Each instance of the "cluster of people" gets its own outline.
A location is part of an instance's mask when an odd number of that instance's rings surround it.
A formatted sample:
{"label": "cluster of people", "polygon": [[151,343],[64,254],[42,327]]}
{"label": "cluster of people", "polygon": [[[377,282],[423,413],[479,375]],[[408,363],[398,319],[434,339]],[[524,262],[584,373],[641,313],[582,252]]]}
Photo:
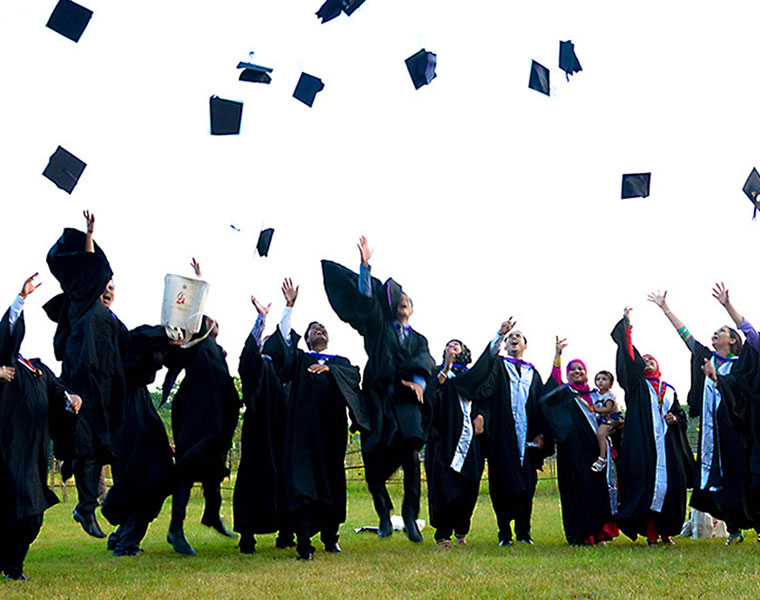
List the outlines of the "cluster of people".
{"label": "cluster of people", "polygon": [[[425,337],[410,326],[413,301],[392,278],[382,283],[371,275],[371,250],[365,237],[359,239],[359,273],[331,261],[322,261],[325,291],[333,311],[361,335],[368,358],[363,373],[345,357],[328,353],[329,334],[319,321],[311,321],[304,332],[305,351],[290,323],[300,288],[286,278],[281,289],[287,305],[273,335],[263,337],[270,306],[250,297],[258,315],[240,357],[241,400],[217,337],[218,323],[207,315],[190,339],[173,340],[161,325],[127,329],[110,309],[115,296],[111,267],[102,249],[93,241],[95,218],[85,211],[86,233],[67,228],[49,251],[46,262],[63,290],[43,307],[57,325],[53,348],[62,368],[60,379],[37,359],[27,360],[18,352],[24,335],[23,302],[38,286],[30,276],[0,323],[0,570],[7,578],[24,580],[23,561],[42,524],[42,513],[58,500],[45,483],[49,445],[75,479],[79,498],[72,516],[91,537],[106,538],[95,516],[101,467],[110,463],[114,481],[102,504],[102,515],[115,528],[105,543],[115,556],[137,555],[148,528],[170,495],[173,499],[167,540],[178,554],[196,554],[183,529],[192,485],[201,482],[205,501],[202,524],[233,538],[222,518],[220,482],[229,474],[226,460],[243,405],[241,458],[233,495],[234,527],[242,554],[255,553],[256,534],[277,533],[277,548],[295,547],[299,561],[313,560],[317,532],[327,552],[340,553],[338,530],[346,517],[345,455],[349,429],[360,433],[365,478],[379,519],[377,536],[385,539],[393,534],[392,503],[385,483],[400,467],[403,471],[402,519],[410,541],[423,542],[417,522],[421,497],[421,449],[427,478],[430,523],[440,548],[466,544],[486,460],[490,495],[497,521],[499,545],[532,544],[531,518],[538,473],[547,457],[556,454],[564,533],[569,544],[604,544],[622,532],[633,539],[644,535],[648,545],[672,544],[685,519],[687,489],[693,488],[691,506],[727,522],[729,545],[743,541],[743,529],[760,528],[760,448],[758,414],[760,336],[730,303],[728,289],[718,283],[713,294],[747,338],[744,345],[736,329],[721,326],[712,337],[712,350],[697,342],[668,306],[665,292],[651,294],[692,354],[692,384],[687,400],[690,418],[700,420],[696,460],[686,438],[687,416],[673,387],[664,380],[654,355],[641,355],[633,344],[630,308],[611,332],[617,347],[616,376],[625,394],[625,416],[610,391],[616,375],[600,370],[590,388],[586,363],[574,358],[561,370],[566,340],[557,338],[551,374],[545,382],[525,356],[529,341],[510,316],[476,359],[460,339],[449,340],[437,366]],[[164,403],[184,370],[171,404],[173,447],[147,389],[163,366],[168,369],[163,387]]]}

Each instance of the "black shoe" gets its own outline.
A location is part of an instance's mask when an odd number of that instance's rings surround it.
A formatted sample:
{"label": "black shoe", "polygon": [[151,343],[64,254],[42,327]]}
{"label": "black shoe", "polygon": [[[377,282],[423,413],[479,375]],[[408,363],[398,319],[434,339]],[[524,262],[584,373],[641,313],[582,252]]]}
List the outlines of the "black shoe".
{"label": "black shoe", "polygon": [[513,543],[511,539],[507,540],[500,540],[499,545],[499,547],[504,548],[511,548],[513,547]]}
{"label": "black shoe", "polygon": [[132,556],[136,556],[140,553],[141,549],[125,549],[122,548],[113,550],[112,556],[117,557]]}
{"label": "black shoe", "polygon": [[84,531],[91,536],[100,539],[107,538],[100,528],[95,517],[94,513],[81,514],[74,508],[73,515],[74,520],[81,524]]}
{"label": "black shoe", "polygon": [[423,540],[422,536],[416,522],[416,519],[409,513],[403,515],[404,527],[406,531],[407,536],[410,541],[417,543],[421,543]]}
{"label": "black shoe", "polygon": [[389,515],[385,515],[380,517],[380,521],[378,531],[378,538],[386,538],[391,536],[393,532],[392,524]]}
{"label": "black shoe", "polygon": [[208,518],[204,517],[201,521],[202,524],[208,527],[212,528],[222,535],[228,537],[232,538],[236,537],[236,534],[228,530],[224,524],[222,520],[222,516],[221,515],[214,518]]}
{"label": "black shoe", "polygon": [[17,581],[30,581],[30,579],[26,577],[23,572],[19,572],[15,573],[6,573],[2,576],[6,579]]}
{"label": "black shoe", "polygon": [[296,546],[295,540],[291,539],[277,537],[275,545],[276,549],[284,549],[297,547]]}
{"label": "black shoe", "polygon": [[297,560],[298,561],[309,561],[313,560],[313,553],[311,552],[305,552],[307,553],[300,554],[298,555]]}
{"label": "black shoe", "polygon": [[527,536],[521,537],[517,537],[517,541],[518,543],[522,543],[530,545],[534,545],[534,541],[533,541],[531,536],[529,535]]}
{"label": "black shoe", "polygon": [[254,535],[242,535],[238,547],[242,554],[255,554],[255,547],[256,543]]}
{"label": "black shoe", "polygon": [[108,535],[107,544],[107,549],[113,552],[117,548],[121,533],[120,534],[121,525],[114,531]]}
{"label": "black shoe", "polygon": [[326,544],[325,547],[325,551],[334,554],[341,553],[342,551],[340,547],[336,541],[335,543],[331,544]]}
{"label": "black shoe", "polygon": [[186,555],[193,556],[197,553],[188,542],[185,537],[183,529],[174,530],[169,530],[167,537],[167,542],[171,544],[175,552]]}

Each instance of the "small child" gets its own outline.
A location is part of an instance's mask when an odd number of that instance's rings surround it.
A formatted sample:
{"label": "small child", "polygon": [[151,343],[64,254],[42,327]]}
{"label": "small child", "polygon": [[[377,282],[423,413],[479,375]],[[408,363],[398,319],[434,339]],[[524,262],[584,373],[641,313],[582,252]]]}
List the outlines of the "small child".
{"label": "small child", "polygon": [[611,372],[604,370],[595,375],[595,384],[599,393],[599,398],[595,403],[595,409],[598,424],[597,437],[599,448],[599,455],[596,461],[591,465],[591,470],[595,472],[601,472],[605,467],[607,463],[608,444],[607,439],[610,434],[620,426],[622,413],[618,409],[615,400],[615,396],[610,391],[614,381],[614,377]]}

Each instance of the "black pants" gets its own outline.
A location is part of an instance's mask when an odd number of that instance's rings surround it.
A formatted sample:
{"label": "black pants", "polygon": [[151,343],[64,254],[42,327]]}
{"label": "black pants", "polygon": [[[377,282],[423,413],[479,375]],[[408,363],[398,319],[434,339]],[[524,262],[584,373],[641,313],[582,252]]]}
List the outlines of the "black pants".
{"label": "black pants", "polygon": [[75,479],[78,495],[78,503],[76,507],[77,512],[81,514],[93,513],[98,506],[99,486],[102,469],[102,465],[97,462],[94,457],[77,457],[74,464],[74,471]]}
{"label": "black pants", "polygon": [[405,519],[417,519],[419,514],[421,489],[419,450],[405,442],[401,442],[385,449],[369,454],[363,454],[365,477],[377,513],[381,518],[389,517],[393,506],[385,484],[400,466],[404,471],[403,488],[404,495],[402,509],[402,514]]}
{"label": "black pants", "polygon": [[296,548],[299,555],[312,553],[316,550],[311,543],[311,536],[320,531],[320,539],[325,546],[330,546],[337,543],[339,537],[338,532],[340,523],[335,517],[331,515],[329,510],[323,510],[314,505],[306,505],[291,513],[290,520],[296,535]]}
{"label": "black pants", "polygon": [[499,531],[499,541],[512,541],[512,531],[509,523],[514,519],[515,529],[515,535],[518,540],[530,538],[532,507],[535,488],[525,493],[514,496],[507,500],[495,501],[492,496],[493,507],[496,514]]}
{"label": "black pants", "polygon": [[139,512],[135,512],[128,517],[125,522],[118,527],[108,538],[108,545],[109,549],[119,552],[134,552],[139,551],[140,545],[146,534],[150,522],[149,518]]}
{"label": "black pants", "polygon": [[434,536],[436,541],[450,539],[452,534],[462,537],[469,533],[472,515],[477,502],[479,489],[479,484],[473,483],[471,489],[464,493],[455,501],[448,505],[439,517],[439,525]]}
{"label": "black pants", "polygon": [[37,514],[13,521],[3,528],[5,530],[0,541],[0,568],[7,576],[15,578],[22,574],[24,561],[30,545],[36,538],[42,525],[43,515]]}
{"label": "black pants", "polygon": [[[194,481],[191,479],[180,479],[177,483],[172,498],[172,513],[170,529],[176,529],[181,528],[186,516],[186,511]],[[219,517],[222,502],[220,486],[220,482],[215,480],[206,480],[201,482],[203,487],[204,501],[205,501],[204,512],[202,520],[213,520]]]}

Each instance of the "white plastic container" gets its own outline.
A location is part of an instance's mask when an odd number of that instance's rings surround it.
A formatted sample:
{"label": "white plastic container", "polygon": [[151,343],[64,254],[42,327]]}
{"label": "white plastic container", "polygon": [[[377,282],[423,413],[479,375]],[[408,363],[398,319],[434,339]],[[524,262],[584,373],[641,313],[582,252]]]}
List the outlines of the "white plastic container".
{"label": "white plastic container", "polygon": [[161,323],[165,328],[168,336],[176,340],[183,338],[188,341],[192,335],[200,331],[203,317],[203,308],[208,294],[209,284],[205,281],[168,273],[165,277],[165,284],[162,308]]}

